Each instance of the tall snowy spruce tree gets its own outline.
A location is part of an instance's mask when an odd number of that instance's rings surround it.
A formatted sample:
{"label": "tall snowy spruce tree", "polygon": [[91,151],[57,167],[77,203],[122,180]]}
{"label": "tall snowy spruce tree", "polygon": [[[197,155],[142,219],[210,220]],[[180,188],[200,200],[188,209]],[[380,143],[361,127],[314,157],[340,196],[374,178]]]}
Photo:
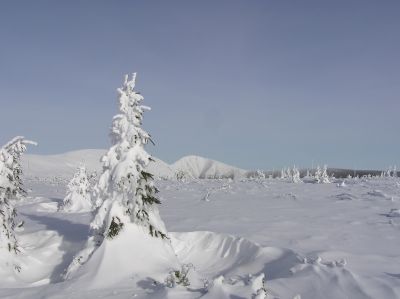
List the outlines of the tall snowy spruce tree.
{"label": "tall snowy spruce tree", "polygon": [[14,258],[20,251],[20,249],[15,231],[15,228],[22,226],[23,222],[17,223],[15,219],[17,215],[16,210],[13,204],[13,199],[21,199],[27,192],[23,189],[22,178],[21,156],[26,150],[27,144],[37,144],[27,140],[20,136],[13,139],[0,149],[0,235],[0,260],[2,263],[1,267],[7,267],[7,265],[13,265],[16,270],[20,271],[20,267]]}
{"label": "tall snowy spruce tree", "polygon": [[75,259],[67,270],[66,277],[71,277],[79,268],[84,272],[90,272],[92,267],[96,268],[96,277],[109,277],[110,266],[119,275],[113,273],[113,280],[123,279],[124,275],[148,272],[152,269],[161,269],[176,268],[177,260],[170,243],[165,226],[159,215],[157,206],[160,202],[156,195],[158,191],[153,182],[153,175],[146,171],[146,167],[153,160],[143,147],[151,140],[149,134],[141,128],[144,111],[151,108],[141,105],[143,98],[135,89],[136,73],[130,78],[126,75],[123,85],[118,91],[119,113],[113,119],[111,133],[112,146],[102,158],[103,170],[98,182],[94,188],[94,196],[96,207],[95,217],[90,226],[92,234],[87,243],[86,247]]}

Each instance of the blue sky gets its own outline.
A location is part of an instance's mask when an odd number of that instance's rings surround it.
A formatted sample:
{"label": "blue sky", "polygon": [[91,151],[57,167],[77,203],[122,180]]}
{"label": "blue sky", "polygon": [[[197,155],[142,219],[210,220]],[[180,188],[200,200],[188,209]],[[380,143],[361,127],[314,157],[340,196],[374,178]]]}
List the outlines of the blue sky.
{"label": "blue sky", "polygon": [[112,116],[117,113],[116,91],[125,73],[138,72],[137,87],[153,110],[145,115],[144,126],[154,137],[156,145],[148,150],[168,163],[190,153],[205,156],[245,168],[277,168],[290,165],[309,166],[313,162],[339,167],[381,168],[400,163],[400,1],[306,1],[98,1],[16,1],[0,3],[0,142],[4,143],[15,135],[23,135],[39,142],[39,146],[29,152],[48,154],[86,148],[107,148],[109,144],[108,134]]}

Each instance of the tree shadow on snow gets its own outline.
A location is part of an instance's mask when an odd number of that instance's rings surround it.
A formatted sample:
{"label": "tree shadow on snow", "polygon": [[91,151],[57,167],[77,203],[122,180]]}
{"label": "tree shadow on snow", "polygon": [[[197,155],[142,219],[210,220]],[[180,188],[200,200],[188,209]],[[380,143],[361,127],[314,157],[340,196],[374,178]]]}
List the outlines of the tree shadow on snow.
{"label": "tree shadow on snow", "polygon": [[385,274],[390,276],[396,278],[400,279],[400,274],[389,273],[385,272]]}
{"label": "tree shadow on snow", "polygon": [[63,202],[63,198],[55,197],[50,197],[49,199],[53,202],[57,202],[57,204],[61,204]]}
{"label": "tree shadow on snow", "polygon": [[63,252],[62,261],[57,265],[55,267],[49,278],[51,283],[56,283],[62,281],[62,274],[72,261],[76,253],[83,248],[84,245],[88,238],[89,232],[89,225],[85,224],[76,223],[63,219],[55,217],[31,215],[32,214],[22,214],[25,216],[36,222],[45,226],[45,229],[57,232],[62,238],[62,242],[60,243],[59,250]]}
{"label": "tree shadow on snow", "polygon": [[165,294],[166,297],[167,295],[167,293],[165,288],[162,284],[158,283],[153,279],[150,278],[150,277],[146,277],[148,278],[141,280],[137,282],[137,286],[145,290],[150,291],[152,292],[150,293],[160,293],[160,295]]}

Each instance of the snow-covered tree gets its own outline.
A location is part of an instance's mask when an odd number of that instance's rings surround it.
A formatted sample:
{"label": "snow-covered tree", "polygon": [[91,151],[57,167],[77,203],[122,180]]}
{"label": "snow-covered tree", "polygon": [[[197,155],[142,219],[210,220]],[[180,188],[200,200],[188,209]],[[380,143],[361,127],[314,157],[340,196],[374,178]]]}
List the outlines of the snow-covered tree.
{"label": "snow-covered tree", "polygon": [[255,175],[255,176],[257,179],[261,179],[262,180],[266,178],[265,172],[259,169],[257,169]]}
{"label": "snow-covered tree", "polygon": [[77,171],[74,176],[69,183],[67,187],[67,194],[62,204],[59,209],[67,212],[84,212],[91,211],[93,207],[90,194],[90,184],[87,172],[85,166],[82,165],[78,167]]}
{"label": "snow-covered tree", "polygon": [[[112,146],[102,158],[103,170],[95,187],[93,194],[97,208],[94,219],[90,225],[92,235],[89,239],[85,248],[78,256],[70,266],[66,276],[70,276],[82,264],[98,263],[100,258],[102,266],[108,263],[110,267],[114,267],[119,272],[112,278],[132,272],[149,271],[152,265],[156,267],[167,264],[169,268],[176,268],[176,265],[172,265],[176,259],[169,241],[165,226],[159,215],[157,205],[161,203],[157,196],[158,191],[153,182],[153,175],[145,170],[153,158],[145,151],[144,146],[151,140],[149,135],[141,126],[144,111],[151,108],[141,105],[143,98],[134,88],[136,73],[130,78],[126,76],[122,87],[118,89],[118,100],[120,113],[113,118],[111,133]],[[96,277],[109,275],[109,269],[96,266]],[[117,263],[115,258],[128,253],[129,263],[123,262]],[[131,259],[138,258],[142,256],[137,263],[133,263]],[[103,248],[112,248],[107,251]]]}
{"label": "snow-covered tree", "polygon": [[167,238],[164,225],[157,215],[158,211],[154,206],[161,203],[156,196],[158,191],[153,182],[153,175],[146,171],[146,166],[153,160],[143,147],[151,140],[149,134],[141,128],[144,110],[150,110],[148,106],[139,105],[144,98],[134,90],[136,73],[130,79],[126,75],[123,87],[118,89],[120,114],[114,116],[111,132],[112,146],[106,155],[102,157],[103,167],[103,172],[95,189],[97,198],[95,203],[99,208],[91,226],[101,237],[115,238],[126,223],[134,223],[148,228],[149,234],[154,237]]}
{"label": "snow-covered tree", "polygon": [[289,166],[286,170],[286,175],[289,180],[292,180],[293,176],[293,174]]}
{"label": "snow-covered tree", "polygon": [[391,177],[392,169],[391,165],[387,170],[385,176],[387,177]]}
{"label": "snow-covered tree", "polygon": [[323,184],[330,183],[331,183],[327,170],[327,165],[324,165],[320,179],[320,183],[325,183]]}
{"label": "snow-covered tree", "polygon": [[322,181],[322,171],[319,165],[318,165],[315,172],[314,177],[317,183],[321,183]]}
{"label": "snow-covered tree", "polygon": [[286,179],[287,177],[285,168],[282,168],[280,178],[282,179]]}
{"label": "snow-covered tree", "polygon": [[301,183],[302,181],[300,177],[300,173],[296,166],[294,166],[292,172],[292,182],[295,183]]}
{"label": "snow-covered tree", "polygon": [[26,139],[22,136],[18,136],[13,138],[13,139],[3,146],[3,148],[8,154],[11,158],[10,162],[8,166],[11,171],[12,171],[12,175],[11,179],[13,186],[12,191],[12,195],[14,199],[22,198],[27,194],[23,186],[22,178],[23,172],[21,164],[21,159],[22,155],[26,150],[28,145],[36,145],[36,142],[31,141]]}
{"label": "snow-covered tree", "polygon": [[1,267],[5,267],[10,264],[14,266],[16,270],[20,271],[20,267],[17,262],[14,261],[14,256],[20,252],[20,249],[15,231],[16,227],[21,227],[23,222],[17,223],[16,220],[17,213],[12,201],[14,199],[23,197],[26,193],[23,188],[21,176],[22,174],[22,170],[20,158],[23,153],[26,149],[26,144],[36,144],[19,136],[13,139],[0,149],[0,234],[0,256],[2,257],[1,261],[5,261],[5,265],[1,265]]}

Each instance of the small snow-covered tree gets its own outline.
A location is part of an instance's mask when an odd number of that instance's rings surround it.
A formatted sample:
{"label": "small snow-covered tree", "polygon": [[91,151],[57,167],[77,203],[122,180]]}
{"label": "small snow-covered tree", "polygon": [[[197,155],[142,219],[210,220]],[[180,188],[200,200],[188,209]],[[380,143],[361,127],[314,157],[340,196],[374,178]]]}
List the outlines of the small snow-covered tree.
{"label": "small snow-covered tree", "polygon": [[392,169],[391,165],[387,170],[385,176],[387,177],[391,177]]}
{"label": "small snow-covered tree", "polygon": [[327,170],[327,165],[324,165],[322,172],[322,173],[321,177],[320,182],[325,184],[330,183],[331,183]]}
{"label": "small snow-covered tree", "polygon": [[261,179],[262,180],[266,178],[265,172],[259,169],[257,169],[255,175],[255,176],[257,179]]}
{"label": "small snow-covered tree", "polygon": [[280,178],[282,179],[286,179],[287,178],[286,173],[286,172],[285,168],[282,168]]}
{"label": "small snow-covered tree", "polygon": [[[143,98],[135,89],[136,73],[130,78],[126,74],[123,86],[118,90],[119,113],[113,119],[111,133],[112,146],[102,158],[103,170],[95,187],[93,193],[96,209],[94,219],[90,225],[92,234],[85,247],[74,260],[66,273],[66,277],[70,277],[82,264],[88,264],[87,268],[101,260],[105,268],[97,267],[96,277],[110,274],[106,264],[118,268],[113,278],[137,271],[150,271],[152,265],[156,267],[167,264],[169,268],[177,268],[174,264],[176,257],[170,244],[165,226],[159,215],[157,205],[161,203],[157,196],[158,190],[153,183],[153,175],[146,170],[149,163],[154,159],[145,151],[144,146],[151,140],[149,135],[141,126],[144,111],[151,108],[141,105]],[[116,264],[116,256],[129,254],[130,263],[123,262]],[[141,255],[140,261],[133,262],[131,261]],[[103,248],[112,248],[107,251]]]}
{"label": "small snow-covered tree", "polygon": [[292,180],[293,176],[293,174],[289,166],[286,170],[286,175],[289,180]]}
{"label": "small snow-covered tree", "polygon": [[314,177],[317,183],[321,183],[322,181],[322,171],[319,165],[318,165],[315,172]]}
{"label": "small snow-covered tree", "polygon": [[23,222],[17,223],[16,220],[17,213],[12,201],[14,199],[23,197],[26,193],[23,188],[21,174],[22,176],[22,170],[20,158],[22,154],[26,149],[26,144],[35,144],[35,143],[24,139],[23,137],[16,137],[0,149],[0,234],[0,256],[8,255],[8,258],[5,258],[6,263],[2,267],[12,264],[16,270],[20,271],[20,267],[17,262],[12,261],[14,255],[18,254],[20,250],[17,238],[15,231],[16,227],[21,227]]}
{"label": "small snow-covered tree", "polygon": [[85,166],[81,165],[78,169],[74,176],[69,183],[67,187],[67,194],[62,203],[59,209],[68,212],[84,212],[91,211],[93,207],[91,200],[90,191],[90,184],[86,168]]}
{"label": "small snow-covered tree", "polygon": [[292,182],[295,183],[301,183],[302,181],[300,177],[300,173],[296,166],[294,166],[292,172]]}

